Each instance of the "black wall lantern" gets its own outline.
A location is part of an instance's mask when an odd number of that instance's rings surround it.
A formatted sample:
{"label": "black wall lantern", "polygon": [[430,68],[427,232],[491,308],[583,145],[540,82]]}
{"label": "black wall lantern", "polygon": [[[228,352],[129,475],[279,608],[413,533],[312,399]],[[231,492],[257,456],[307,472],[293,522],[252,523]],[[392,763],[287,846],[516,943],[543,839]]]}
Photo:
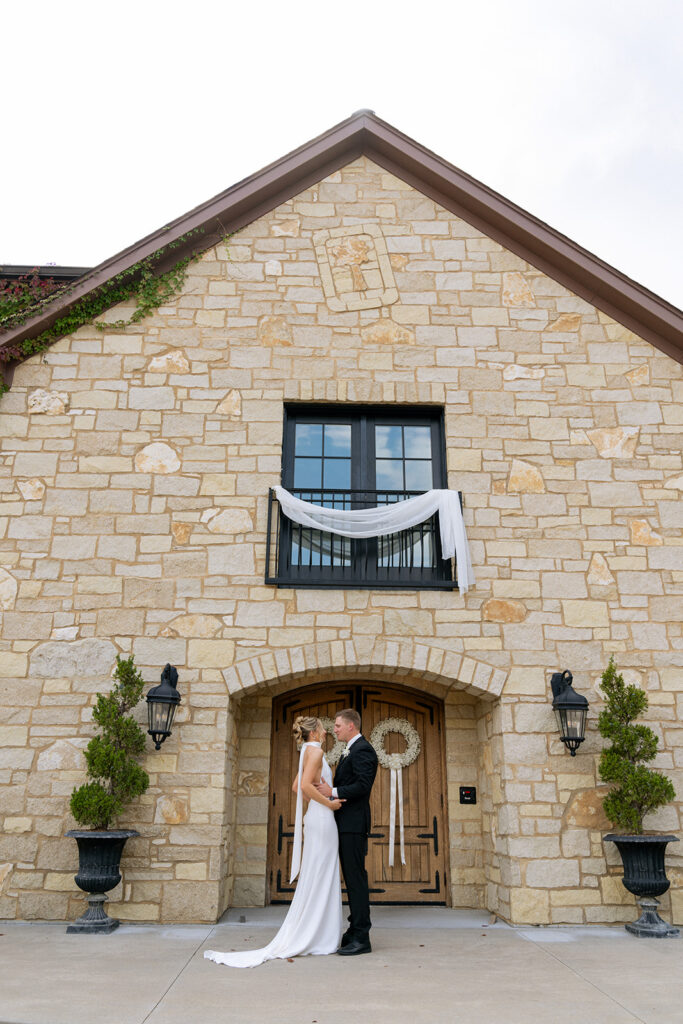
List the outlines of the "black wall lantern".
{"label": "black wall lantern", "polygon": [[147,698],[149,727],[148,732],[155,744],[155,749],[159,750],[163,742],[171,733],[176,709],[181,699],[176,687],[178,680],[178,673],[175,667],[167,663],[161,674],[161,683],[148,691]]}
{"label": "black wall lantern", "polygon": [[588,701],[584,696],[575,692],[572,686],[573,676],[570,671],[553,673],[551,680],[553,696],[553,708],[555,712],[562,741],[569,750],[572,756],[576,756],[576,751],[585,738],[585,732],[588,707]]}

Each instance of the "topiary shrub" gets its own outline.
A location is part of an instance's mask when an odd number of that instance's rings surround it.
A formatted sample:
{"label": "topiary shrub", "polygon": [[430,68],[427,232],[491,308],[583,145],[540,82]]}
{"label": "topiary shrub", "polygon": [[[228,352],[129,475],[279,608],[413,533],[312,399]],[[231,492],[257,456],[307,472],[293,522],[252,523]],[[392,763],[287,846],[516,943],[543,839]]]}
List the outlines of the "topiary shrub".
{"label": "topiary shrub", "polygon": [[615,827],[631,834],[643,834],[643,816],[675,799],[675,791],[672,783],[663,773],[644,766],[657,755],[658,737],[647,725],[633,725],[633,721],[647,710],[649,702],[646,693],[634,685],[626,685],[622,675],[618,674],[612,657],[602,676],[601,686],[606,699],[606,706],[599,716],[598,727],[602,737],[612,741],[611,746],[603,749],[599,764],[600,778],[605,782],[616,784],[603,800],[603,808],[607,817]]}
{"label": "topiary shrub", "polygon": [[130,713],[142,697],[143,681],[134,664],[134,658],[122,659],[117,655],[114,686],[109,694],[98,694],[92,715],[100,730],[100,735],[93,736],[85,751],[85,756],[89,781],[72,792],[70,803],[71,812],[75,820],[96,830],[107,830],[113,817],[118,816],[126,804],[146,791],[149,785],[149,775],[133,760],[144,752],[145,734]]}

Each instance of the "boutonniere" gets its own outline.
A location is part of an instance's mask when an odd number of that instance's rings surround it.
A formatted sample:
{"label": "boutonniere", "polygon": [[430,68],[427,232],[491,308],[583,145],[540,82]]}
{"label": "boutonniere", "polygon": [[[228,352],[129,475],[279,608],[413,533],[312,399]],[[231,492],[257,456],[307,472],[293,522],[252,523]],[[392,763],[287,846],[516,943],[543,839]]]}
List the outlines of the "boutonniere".
{"label": "boutonniere", "polygon": [[347,757],[350,752],[350,750],[347,746],[342,752],[341,757],[342,759]]}

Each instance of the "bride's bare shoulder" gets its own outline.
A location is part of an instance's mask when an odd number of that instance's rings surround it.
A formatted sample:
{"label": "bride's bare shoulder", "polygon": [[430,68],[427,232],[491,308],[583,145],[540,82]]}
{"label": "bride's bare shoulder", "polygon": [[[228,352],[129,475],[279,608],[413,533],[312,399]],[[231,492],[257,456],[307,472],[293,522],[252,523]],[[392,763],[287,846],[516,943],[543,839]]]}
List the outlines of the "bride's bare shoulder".
{"label": "bride's bare shoulder", "polygon": [[303,763],[303,770],[307,773],[311,771],[315,773],[319,771],[322,763],[323,757],[322,748],[315,746],[308,746],[305,751]]}

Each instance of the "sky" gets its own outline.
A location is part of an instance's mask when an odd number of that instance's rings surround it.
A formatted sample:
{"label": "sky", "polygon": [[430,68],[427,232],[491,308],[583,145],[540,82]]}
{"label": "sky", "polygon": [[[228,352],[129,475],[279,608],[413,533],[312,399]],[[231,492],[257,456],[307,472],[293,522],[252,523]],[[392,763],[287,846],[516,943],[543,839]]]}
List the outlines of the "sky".
{"label": "sky", "polygon": [[343,0],[279,0],[182,0],[118,0],[112,5],[74,0],[37,0],[3,6],[0,82],[4,99],[0,151],[0,263],[93,266],[365,107],[675,305],[683,308],[683,4],[678,0],[571,0]]}

